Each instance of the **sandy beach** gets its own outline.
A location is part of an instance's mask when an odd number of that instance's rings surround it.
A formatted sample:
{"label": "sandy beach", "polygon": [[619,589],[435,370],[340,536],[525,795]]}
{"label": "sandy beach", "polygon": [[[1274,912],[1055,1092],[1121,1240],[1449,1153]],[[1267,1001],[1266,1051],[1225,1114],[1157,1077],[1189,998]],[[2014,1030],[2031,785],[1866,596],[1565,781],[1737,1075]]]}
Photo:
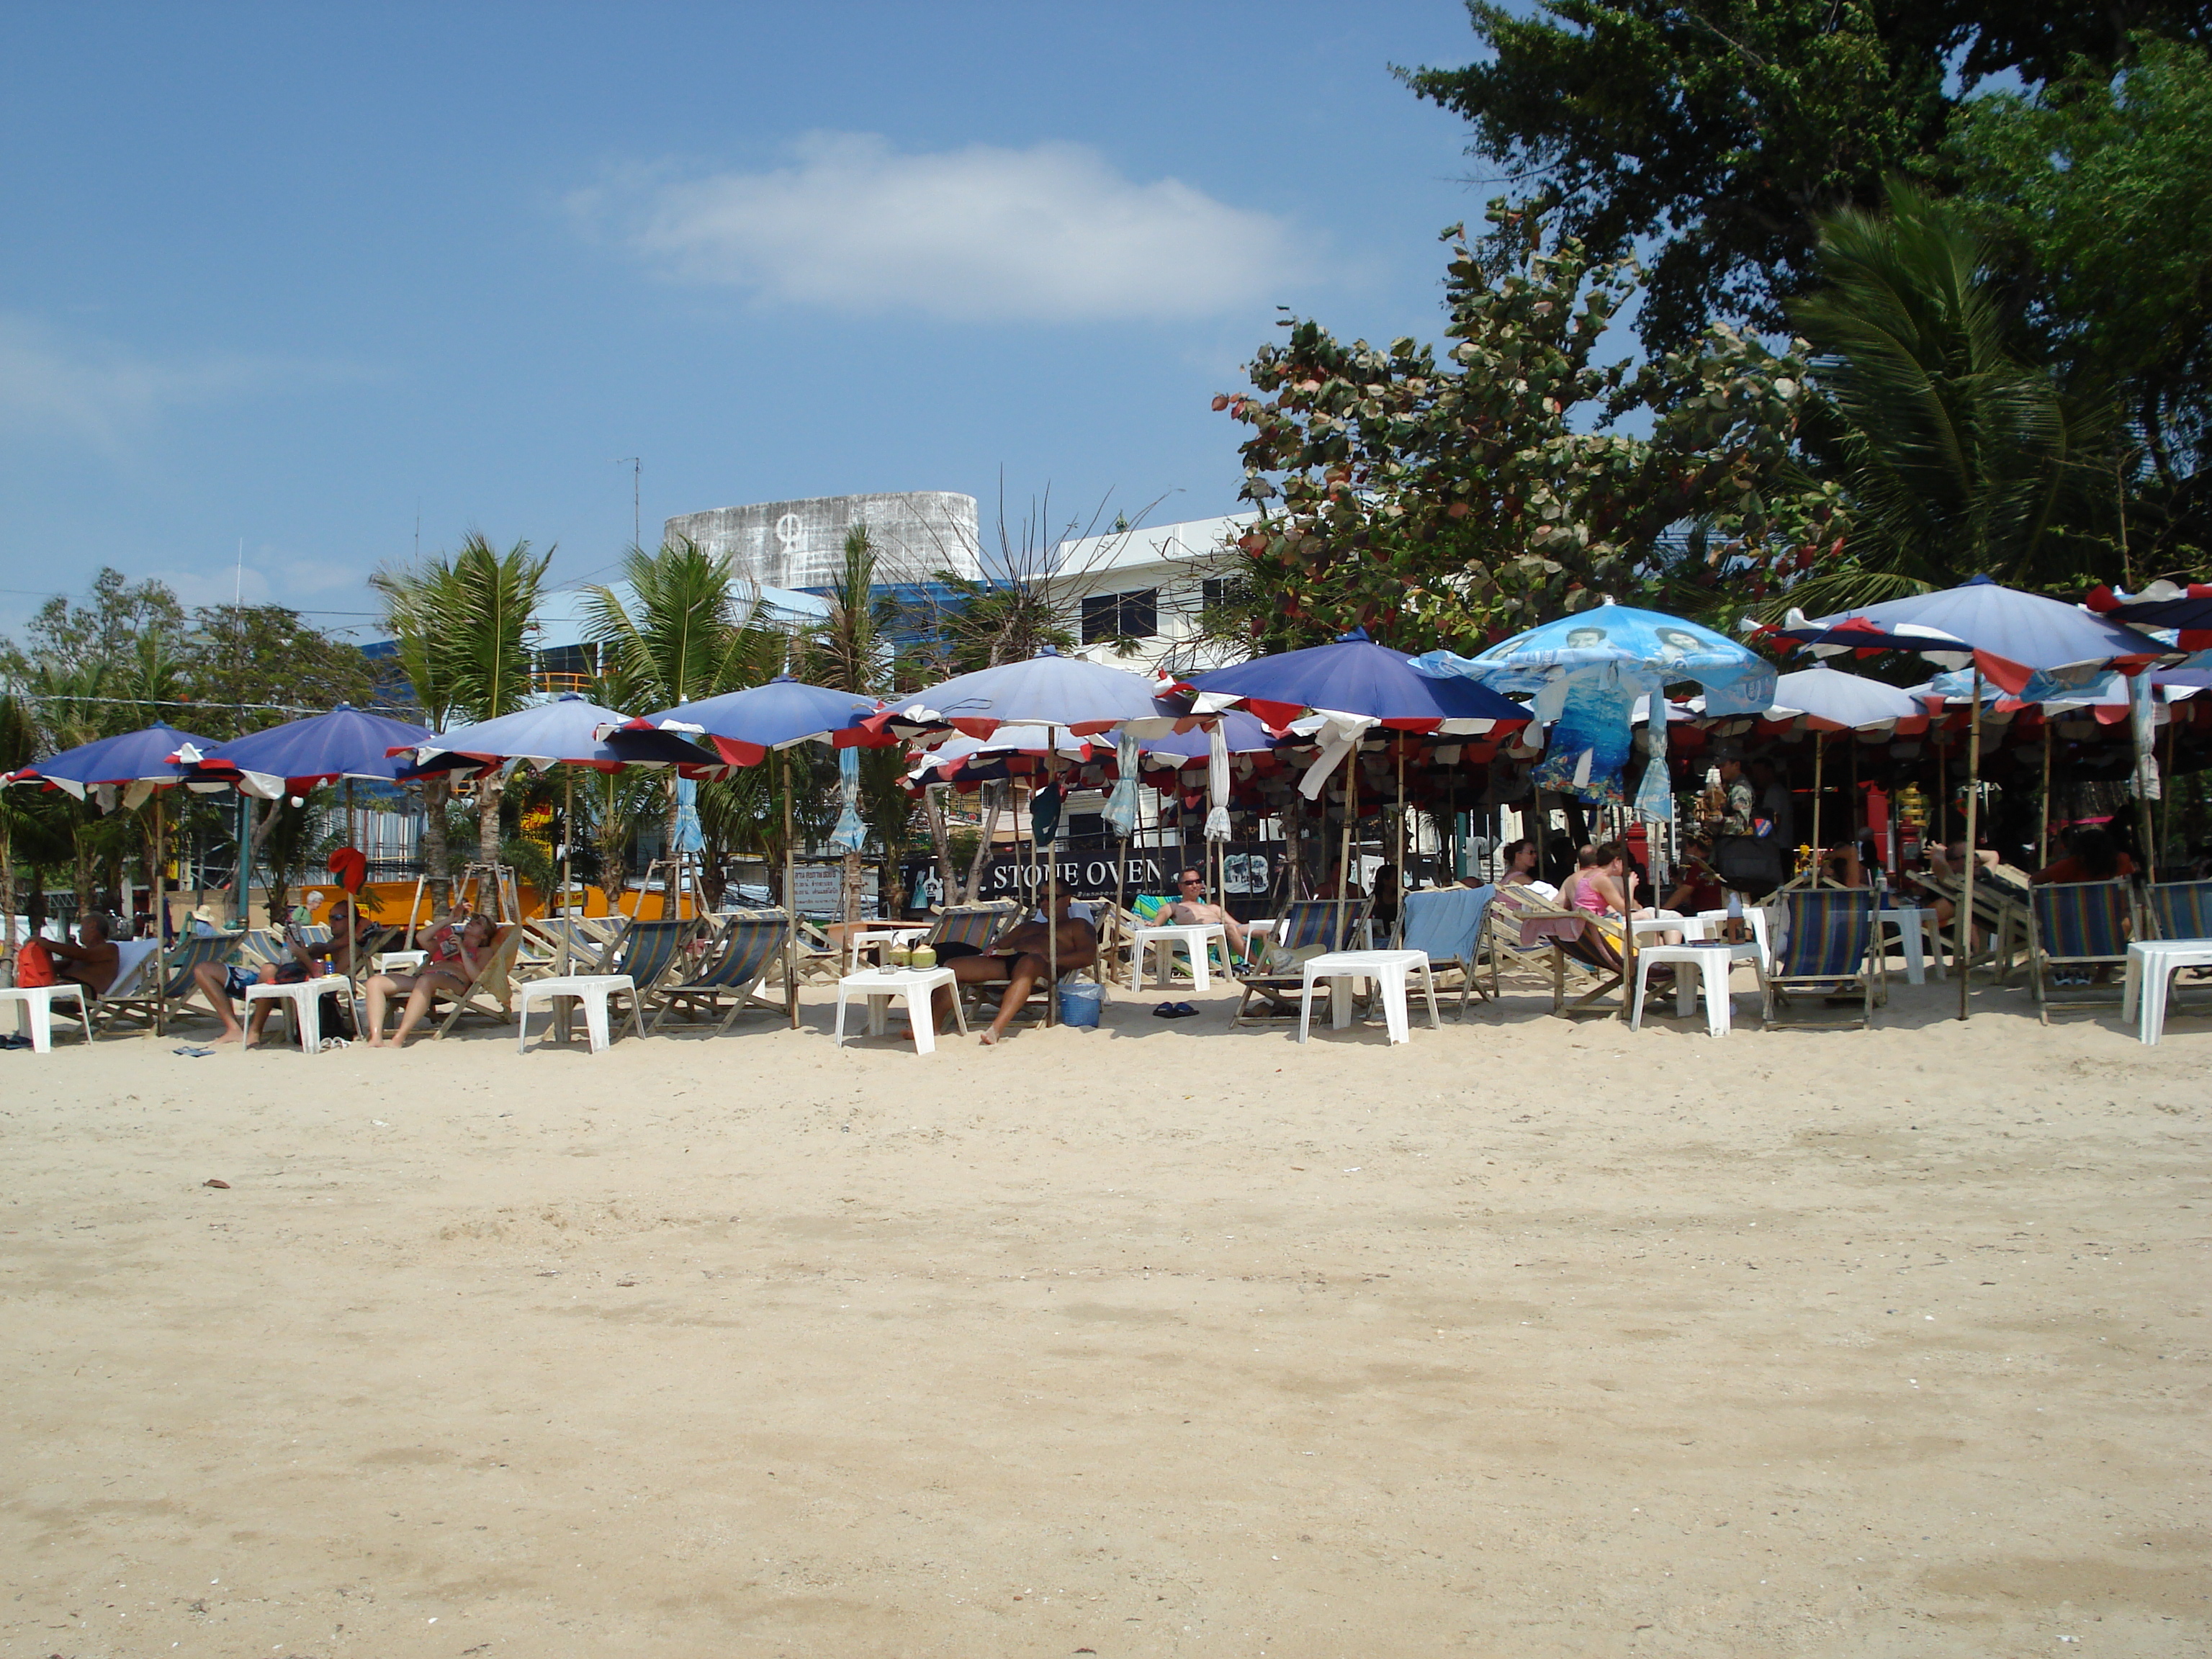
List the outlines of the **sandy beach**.
{"label": "sandy beach", "polygon": [[2039,1027],[2020,989],[1980,991],[1968,1026],[1936,985],[1898,988],[1874,1032],[1763,1032],[1745,1001],[1733,1036],[1551,1019],[1522,1000],[1388,1048],[1380,1032],[1226,1031],[1227,995],[1171,1024],[1124,993],[1099,1032],[1019,1031],[1003,1049],[829,1042],[830,1003],[810,995],[803,1023],[517,1056],[510,1027],[390,1053],[175,1054],[176,1036],[0,1056],[6,1322],[0,1656],[1187,1655],[2183,1655],[2212,1649],[2212,1517],[2206,1510],[2209,1029],[2188,1018],[2148,1050],[2107,1016]]}

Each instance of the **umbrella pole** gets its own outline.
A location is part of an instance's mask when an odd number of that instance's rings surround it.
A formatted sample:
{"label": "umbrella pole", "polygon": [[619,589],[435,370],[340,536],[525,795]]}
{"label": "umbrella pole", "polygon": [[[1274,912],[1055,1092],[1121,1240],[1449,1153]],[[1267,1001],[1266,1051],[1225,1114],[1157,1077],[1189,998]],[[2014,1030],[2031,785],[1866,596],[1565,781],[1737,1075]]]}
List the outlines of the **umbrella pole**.
{"label": "umbrella pole", "polygon": [[1352,879],[1352,857],[1354,842],[1357,813],[1357,787],[1360,744],[1356,737],[1347,760],[1345,824],[1341,842],[1332,951],[1343,951]]}
{"label": "umbrella pole", "polygon": [[1808,726],[1814,740],[1815,750],[1815,775],[1812,815],[1812,849],[1814,859],[1814,886],[1821,885],[1819,862],[1825,849],[1820,833],[1823,795],[1823,767],[1825,750],[1822,732]]}
{"label": "umbrella pole", "polygon": [[2053,734],[2048,708],[2041,709],[2044,727],[2042,784],[2038,842],[2038,869],[2048,866],[2048,843],[2051,810],[2051,792]]}
{"label": "umbrella pole", "polygon": [[163,838],[164,826],[162,798],[158,789],[155,792],[155,868],[151,873],[154,898],[154,936],[155,943],[155,1030],[157,1036],[164,1033],[166,999],[159,994],[165,982],[159,966],[166,949],[167,897],[164,879]]}
{"label": "umbrella pole", "polygon": [[790,1029],[798,1030],[799,1019],[797,973],[798,949],[798,925],[793,836],[793,812],[792,787],[787,755],[779,757],[783,784],[782,821],[783,826],[785,904],[787,911],[787,937],[785,949],[786,1010]]}
{"label": "umbrella pole", "polygon": [[1970,708],[1969,789],[1965,814],[1966,858],[1962,898],[1959,915],[1959,1019],[1963,1022],[1969,1018],[1968,992],[1971,976],[1972,940],[1975,880],[1978,861],[1977,854],[1982,678],[1978,659],[1974,669]]}

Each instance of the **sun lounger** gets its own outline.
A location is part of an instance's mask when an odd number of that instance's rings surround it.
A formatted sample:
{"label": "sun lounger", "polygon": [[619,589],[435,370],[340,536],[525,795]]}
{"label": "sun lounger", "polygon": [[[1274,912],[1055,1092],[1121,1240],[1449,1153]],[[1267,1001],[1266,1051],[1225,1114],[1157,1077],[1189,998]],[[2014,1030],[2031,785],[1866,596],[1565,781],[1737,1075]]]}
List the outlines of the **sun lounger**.
{"label": "sun lounger", "polygon": [[1423,951],[1427,955],[1432,975],[1455,971],[1460,976],[1459,1014],[1462,1020],[1471,995],[1487,995],[1480,983],[1476,965],[1487,913],[1497,889],[1453,887],[1413,892],[1406,895],[1395,947]]}
{"label": "sun lounger", "polygon": [[735,911],[724,919],[702,966],[677,972],[653,992],[651,999],[659,1004],[648,1030],[656,1033],[673,1012],[690,1020],[710,1018],[729,1004],[714,1034],[724,1034],[738,1014],[751,1007],[784,1014],[784,1001],[761,995],[761,988],[779,960],[788,924],[788,912],[780,908]]}
{"label": "sun lounger", "polygon": [[441,996],[453,1003],[451,1009],[432,1035],[441,1040],[465,1015],[473,1014],[494,1018],[503,1025],[514,1018],[511,977],[524,935],[520,925],[501,926],[489,943],[483,969],[459,997]]}
{"label": "sun lounger", "polygon": [[2027,968],[2039,1017],[2047,1025],[2051,1008],[2096,1006],[2111,1003],[2111,996],[2061,999],[2052,994],[2057,974],[2063,969],[2069,977],[2094,977],[2096,969],[2125,969],[2128,943],[2139,935],[2131,884],[2124,878],[2100,882],[2044,884],[2032,889],[2028,922]]}
{"label": "sun lounger", "polygon": [[1778,1016],[1796,998],[1843,999],[1857,994],[1863,1012],[1851,1027],[1871,1027],[1875,1006],[1887,1000],[1886,952],[1879,947],[1872,892],[1868,889],[1820,888],[1783,891],[1776,896],[1786,916],[1784,939],[1775,949],[1763,981],[1765,1019],[1770,1029],[1790,1024],[1838,1028],[1838,1021],[1784,1021]]}
{"label": "sun lounger", "polygon": [[1304,978],[1296,962],[1299,957],[1332,949],[1337,938],[1339,911],[1346,911],[1342,935],[1350,948],[1358,938],[1366,908],[1366,900],[1298,900],[1287,906],[1279,926],[1270,936],[1263,961],[1274,959],[1279,951],[1291,954],[1293,965],[1281,970],[1252,965],[1235,974],[1243,992],[1231,1027],[1253,1020],[1298,1017]]}

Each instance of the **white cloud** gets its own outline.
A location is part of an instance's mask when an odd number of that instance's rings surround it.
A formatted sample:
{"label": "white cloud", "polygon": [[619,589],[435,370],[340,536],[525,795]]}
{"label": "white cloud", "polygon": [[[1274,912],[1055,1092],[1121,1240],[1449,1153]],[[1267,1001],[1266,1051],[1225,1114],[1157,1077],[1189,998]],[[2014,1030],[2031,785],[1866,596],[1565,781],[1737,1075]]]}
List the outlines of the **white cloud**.
{"label": "white cloud", "polygon": [[815,134],[797,143],[789,167],[685,179],[635,174],[570,198],[571,208],[593,225],[611,220],[622,241],[665,275],[678,280],[743,288],[767,299],[860,313],[912,312],[957,319],[1071,320],[1183,318],[1212,314],[1269,299],[1297,263],[1288,224],[1268,214],[1232,207],[1174,179],[1133,183],[1089,146],[1050,142],[1018,150],[979,145],[934,155],[899,155],[876,135]]}
{"label": "white cloud", "polygon": [[173,409],[201,404],[298,383],[360,378],[357,370],[223,353],[159,359],[109,342],[72,335],[19,313],[0,313],[0,430],[35,438],[66,438],[112,451]]}

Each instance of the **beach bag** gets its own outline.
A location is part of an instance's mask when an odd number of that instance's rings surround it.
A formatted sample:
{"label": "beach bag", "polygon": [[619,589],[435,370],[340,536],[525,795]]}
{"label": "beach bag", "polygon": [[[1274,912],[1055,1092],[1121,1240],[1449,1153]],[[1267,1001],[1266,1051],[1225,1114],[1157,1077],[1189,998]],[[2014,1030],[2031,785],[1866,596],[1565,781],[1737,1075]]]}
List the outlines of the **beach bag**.
{"label": "beach bag", "polygon": [[352,1041],[357,1036],[350,999],[335,992],[323,994],[317,1004],[318,1036],[320,1042],[337,1040]]}
{"label": "beach bag", "polygon": [[43,939],[33,939],[26,942],[20,949],[16,958],[15,985],[23,988],[52,987],[58,983],[58,977],[54,968],[52,957]]}
{"label": "beach bag", "polygon": [[1750,836],[1721,836],[1713,843],[1713,869],[1727,886],[1740,892],[1759,895],[1777,890],[1789,876],[1784,865],[1784,849],[1778,839]]}

